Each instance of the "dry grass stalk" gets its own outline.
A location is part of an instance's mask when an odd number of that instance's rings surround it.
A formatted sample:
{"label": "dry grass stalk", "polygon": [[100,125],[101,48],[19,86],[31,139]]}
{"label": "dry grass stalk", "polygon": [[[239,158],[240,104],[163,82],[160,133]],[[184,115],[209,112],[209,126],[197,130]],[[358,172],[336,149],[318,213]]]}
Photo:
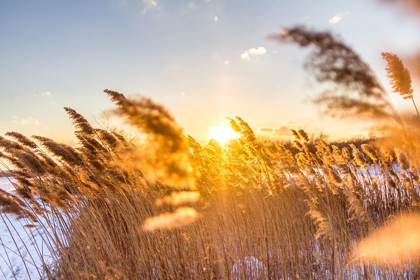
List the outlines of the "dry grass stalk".
{"label": "dry grass stalk", "polygon": [[413,97],[413,90],[411,84],[411,77],[410,73],[401,60],[398,56],[392,53],[384,52],[380,55],[386,60],[388,65],[386,69],[387,71],[387,75],[390,81],[393,91],[400,94],[404,99],[411,99],[416,110],[418,116],[420,119],[420,115],[419,113]]}
{"label": "dry grass stalk", "polygon": [[[174,120],[164,108],[147,99],[131,100],[116,92],[108,92],[120,107],[118,112],[124,115],[146,135],[149,142],[139,141],[135,143],[116,133],[91,127],[84,118],[73,110],[67,110],[75,123],[79,145],[74,148],[40,136],[34,137],[40,145],[18,134],[8,134],[16,141],[0,138],[1,158],[11,162],[18,168],[12,172],[22,204],[6,193],[3,197],[4,209],[24,214],[36,213],[47,219],[46,226],[52,231],[47,241],[55,246],[56,270],[48,270],[52,278],[61,276],[68,279],[105,278],[138,279],[195,279],[249,277],[255,276],[255,266],[244,264],[249,259],[258,265],[261,277],[276,279],[284,278],[323,279],[333,276],[351,277],[353,271],[364,269],[361,261],[354,261],[349,265],[349,257],[354,244],[366,237],[374,226],[384,224],[389,217],[403,210],[412,211],[420,200],[414,137],[395,146],[402,148],[395,154],[390,150],[378,152],[370,145],[332,145],[326,141],[310,139],[304,130],[295,131],[298,154],[277,143],[259,140],[249,125],[241,118],[230,119],[231,127],[240,133],[240,138],[223,145],[213,141],[203,146],[191,137],[184,138]],[[414,275],[420,271],[412,262],[402,267],[377,269],[373,266],[369,273],[378,278],[387,276]],[[375,175],[369,166],[373,162],[381,166],[380,171]],[[146,175],[149,171],[155,176],[153,181]],[[176,208],[184,203],[194,207]],[[401,169],[393,170],[398,162]]]}

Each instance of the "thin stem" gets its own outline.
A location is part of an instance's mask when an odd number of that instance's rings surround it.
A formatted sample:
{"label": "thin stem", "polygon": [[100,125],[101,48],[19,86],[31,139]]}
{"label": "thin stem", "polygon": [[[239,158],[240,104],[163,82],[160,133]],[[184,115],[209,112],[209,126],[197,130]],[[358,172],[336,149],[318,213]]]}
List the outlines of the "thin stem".
{"label": "thin stem", "polygon": [[412,101],[417,113],[417,114],[420,119],[420,115],[414,100],[415,99],[411,98]]}

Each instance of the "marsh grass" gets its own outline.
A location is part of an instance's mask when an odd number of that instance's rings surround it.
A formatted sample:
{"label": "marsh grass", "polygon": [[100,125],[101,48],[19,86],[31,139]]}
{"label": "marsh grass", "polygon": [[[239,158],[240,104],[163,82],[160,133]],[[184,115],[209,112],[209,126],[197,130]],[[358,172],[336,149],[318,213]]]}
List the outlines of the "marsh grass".
{"label": "marsh grass", "polygon": [[[241,136],[224,144],[212,140],[207,143],[198,143],[192,136],[185,136],[173,117],[166,108],[145,97],[126,98],[123,94],[108,90],[104,91],[117,105],[114,114],[124,118],[140,135],[139,139],[125,137],[116,131],[95,128],[82,116],[71,108],[65,108],[73,122],[79,143],[75,148],[41,136],[29,138],[13,131],[0,139],[2,165],[10,167],[8,172],[15,180],[16,196],[0,192],[1,215],[13,213],[45,232],[43,240],[51,251],[52,263],[47,261],[39,250],[42,263],[37,272],[49,279],[375,279],[392,278],[418,279],[420,275],[418,254],[405,255],[402,261],[381,263],[360,254],[360,245],[369,241],[371,248],[377,248],[374,238],[391,219],[401,213],[418,213],[420,204],[419,163],[420,132],[417,120],[407,120],[399,116],[390,103],[386,93],[368,66],[351,49],[328,33],[316,33],[297,26],[271,38],[282,41],[293,41],[304,47],[314,45],[316,49],[308,63],[320,82],[333,82],[339,91],[322,94],[315,102],[325,104],[330,112],[357,113],[381,119],[392,120],[386,128],[387,137],[370,143],[330,143],[324,139],[311,139],[304,130],[294,131],[293,147],[270,141],[258,139],[248,124],[239,117],[228,119],[231,126]],[[11,248],[3,248],[7,258]],[[22,254],[17,246],[15,253]]]}
{"label": "marsh grass", "polygon": [[[54,261],[52,265],[40,268],[40,273],[51,279],[272,279],[353,279],[394,276],[415,279],[419,274],[417,261],[412,259],[397,266],[363,262],[354,252],[358,243],[397,213],[417,210],[419,193],[418,171],[402,147],[397,150],[380,150],[369,144],[338,146],[320,140],[312,141],[304,131],[294,131],[297,152],[293,153],[280,144],[268,141],[260,142],[246,122],[239,118],[230,119],[231,125],[242,136],[223,145],[213,141],[206,145],[201,145],[192,138],[177,138],[178,144],[162,150],[158,157],[138,160],[142,149],[119,134],[94,128],[74,110],[66,109],[75,123],[76,132],[81,144],[73,148],[44,137],[34,136],[37,143],[17,133],[9,133],[1,142],[5,160],[15,155],[16,164],[11,173],[19,183],[15,188],[25,203],[18,203],[19,209],[3,207],[3,212],[42,217],[45,221],[38,226],[49,233],[44,238],[50,245]],[[174,172],[192,167],[196,172],[181,172],[169,180],[175,187],[145,175],[162,165],[168,165],[163,172]],[[175,167],[169,157],[184,158],[183,153],[188,153],[189,163],[177,162]],[[166,138],[159,137],[153,141],[163,141],[155,145],[165,145]],[[154,163],[161,160],[155,167],[143,161],[150,160]],[[184,182],[194,182],[193,188]],[[183,185],[176,185],[178,179]]]}

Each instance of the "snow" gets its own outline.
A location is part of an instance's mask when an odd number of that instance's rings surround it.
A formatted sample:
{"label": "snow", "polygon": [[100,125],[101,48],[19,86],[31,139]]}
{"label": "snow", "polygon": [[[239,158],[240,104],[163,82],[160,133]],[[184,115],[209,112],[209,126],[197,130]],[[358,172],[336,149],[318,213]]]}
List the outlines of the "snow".
{"label": "snow", "polygon": [[267,268],[264,263],[263,263],[257,258],[253,256],[246,256],[241,260],[237,260],[234,264],[232,270],[232,279],[265,279],[268,277],[268,273]]}
{"label": "snow", "polygon": [[[50,252],[44,241],[45,230],[39,226],[31,228],[23,227],[28,224],[32,224],[32,222],[25,219],[17,220],[15,215],[2,213],[0,216],[0,279],[41,279],[46,278],[42,271],[43,264],[40,256],[43,255],[45,259],[49,260],[48,263],[51,263]],[[0,188],[13,194],[14,188],[12,184],[13,180],[5,177],[0,177]]]}
{"label": "snow", "polygon": [[[24,219],[17,220],[15,215],[0,213],[0,279],[14,279],[18,280],[29,279],[47,279],[43,272],[43,267],[42,258],[47,263],[44,265],[51,265],[53,260],[49,248],[45,242],[45,238],[46,230],[39,225],[32,228],[23,227],[28,224],[32,224],[32,222]],[[265,278],[267,275],[267,266],[254,256],[248,256],[235,262],[232,268],[232,279],[244,279]],[[13,178],[0,177],[0,188],[10,193],[14,193]],[[368,170],[357,167],[360,173],[369,174],[380,177],[380,168],[376,164],[374,169],[370,165]],[[396,164],[393,167],[395,171],[405,172]],[[160,272],[156,270],[156,277],[159,278]],[[322,172],[321,168],[316,171]]]}
{"label": "snow", "polygon": [[13,192],[14,190],[14,185],[13,187],[12,182],[14,182],[14,179],[9,177],[10,178],[4,177],[0,177],[0,188],[8,192]]}

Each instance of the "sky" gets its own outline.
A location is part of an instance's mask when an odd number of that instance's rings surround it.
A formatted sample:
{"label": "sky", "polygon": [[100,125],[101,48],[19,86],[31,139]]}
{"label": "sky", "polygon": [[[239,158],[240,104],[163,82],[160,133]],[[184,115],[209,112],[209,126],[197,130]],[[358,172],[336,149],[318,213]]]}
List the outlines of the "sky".
{"label": "sky", "polygon": [[[0,0],[0,136],[9,131],[17,131],[29,136],[35,134],[70,143],[74,141],[72,124],[62,107],[71,107],[93,122],[102,125],[109,123],[101,112],[114,107],[102,90],[111,89],[128,95],[138,93],[161,103],[169,109],[186,133],[202,141],[209,137],[209,127],[221,124],[226,117],[241,116],[256,131],[272,128],[281,133],[286,132],[288,128],[305,129],[310,133],[325,133],[335,138],[357,136],[367,132],[367,123],[360,120],[343,120],[320,116],[319,108],[307,101],[320,90],[313,77],[302,67],[309,52],[294,45],[285,45],[266,39],[267,35],[280,32],[282,27],[290,27],[299,24],[319,30],[329,30],[338,35],[369,63],[385,87],[389,89],[385,69],[386,65],[379,54],[383,51],[393,52],[406,60],[420,50],[420,18],[412,15],[392,4],[384,4],[376,0],[265,0],[258,1],[236,0],[121,0],[59,1],[55,0],[27,1]],[[413,110],[409,101],[404,101],[395,94],[390,94],[398,110]],[[420,104],[420,84],[413,76],[416,102]],[[117,125],[111,119],[109,125]]]}

